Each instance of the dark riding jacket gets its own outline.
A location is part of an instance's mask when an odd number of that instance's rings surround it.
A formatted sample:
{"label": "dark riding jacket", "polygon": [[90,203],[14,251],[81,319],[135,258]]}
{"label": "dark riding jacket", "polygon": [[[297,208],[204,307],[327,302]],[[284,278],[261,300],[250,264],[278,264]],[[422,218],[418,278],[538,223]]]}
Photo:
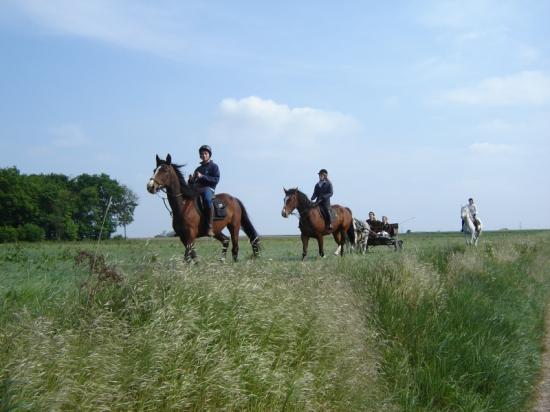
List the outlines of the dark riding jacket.
{"label": "dark riding jacket", "polygon": [[220,172],[218,166],[213,161],[209,161],[209,162],[205,164],[201,163],[201,165],[195,169],[195,173],[194,176],[196,176],[197,172],[201,173],[203,176],[199,178],[195,178],[194,182],[201,186],[205,186],[209,187],[214,191],[220,179]]}
{"label": "dark riding jacket", "polygon": [[311,198],[312,201],[316,199],[320,203],[322,203],[329,207],[330,203],[330,198],[333,194],[333,188],[331,183],[328,179],[323,181],[319,181],[314,188],[314,192]]}

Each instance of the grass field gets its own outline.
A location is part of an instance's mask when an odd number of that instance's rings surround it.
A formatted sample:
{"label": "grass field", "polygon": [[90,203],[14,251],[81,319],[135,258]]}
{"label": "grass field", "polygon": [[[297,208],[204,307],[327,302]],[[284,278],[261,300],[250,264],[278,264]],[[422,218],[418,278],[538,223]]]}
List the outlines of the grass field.
{"label": "grass field", "polygon": [[333,255],[334,243],[327,239],[328,258],[317,259],[316,244],[310,242],[309,258],[301,263],[301,243],[297,237],[264,238],[262,258],[251,261],[251,247],[242,240],[239,263],[219,263],[220,244],[206,239],[198,243],[199,265],[183,264],[183,249],[176,239],[135,240],[83,243],[2,244],[0,250],[0,410],[219,410],[516,411],[529,410],[539,376],[545,313],[550,291],[550,231],[485,232],[477,249],[465,247],[463,237],[455,233],[404,234],[404,250],[398,254],[381,245],[365,256],[348,255],[342,259]]}

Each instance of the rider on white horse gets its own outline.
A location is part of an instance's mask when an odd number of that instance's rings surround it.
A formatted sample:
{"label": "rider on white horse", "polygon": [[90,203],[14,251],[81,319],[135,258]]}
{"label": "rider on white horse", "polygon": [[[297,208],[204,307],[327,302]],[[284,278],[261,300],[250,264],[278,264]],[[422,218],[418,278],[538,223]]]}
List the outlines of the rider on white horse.
{"label": "rider on white horse", "polygon": [[[468,200],[468,204],[467,206],[470,212],[470,214],[474,223],[476,230],[478,230],[479,222],[476,216],[477,214],[477,207],[474,202],[473,198],[469,198]],[[464,230],[464,219],[462,219],[461,230],[462,233]]]}

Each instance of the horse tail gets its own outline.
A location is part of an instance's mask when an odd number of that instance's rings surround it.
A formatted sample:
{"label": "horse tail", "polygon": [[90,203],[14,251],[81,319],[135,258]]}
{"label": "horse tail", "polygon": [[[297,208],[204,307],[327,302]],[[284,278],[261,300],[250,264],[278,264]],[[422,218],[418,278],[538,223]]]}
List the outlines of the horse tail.
{"label": "horse tail", "polygon": [[355,224],[351,209],[350,210],[347,206],[346,208],[350,214],[351,223],[348,228],[347,231],[347,236],[351,245],[355,246],[356,241],[355,234]]}
{"label": "horse tail", "polygon": [[241,209],[241,226],[243,230],[249,239],[252,246],[254,257],[258,256],[260,252],[260,237],[253,225],[249,217],[245,207],[240,199],[236,199]]}

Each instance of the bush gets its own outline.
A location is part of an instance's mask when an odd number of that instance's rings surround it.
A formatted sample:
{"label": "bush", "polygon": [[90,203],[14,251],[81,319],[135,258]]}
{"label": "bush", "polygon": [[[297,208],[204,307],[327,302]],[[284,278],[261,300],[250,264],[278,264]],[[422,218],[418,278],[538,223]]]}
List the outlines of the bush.
{"label": "bush", "polygon": [[0,243],[14,242],[17,241],[18,237],[18,230],[12,227],[2,226],[4,227],[0,227]]}
{"label": "bush", "polygon": [[28,223],[22,226],[17,229],[18,235],[18,240],[29,241],[39,241],[45,239],[45,233],[44,229],[34,224]]}

